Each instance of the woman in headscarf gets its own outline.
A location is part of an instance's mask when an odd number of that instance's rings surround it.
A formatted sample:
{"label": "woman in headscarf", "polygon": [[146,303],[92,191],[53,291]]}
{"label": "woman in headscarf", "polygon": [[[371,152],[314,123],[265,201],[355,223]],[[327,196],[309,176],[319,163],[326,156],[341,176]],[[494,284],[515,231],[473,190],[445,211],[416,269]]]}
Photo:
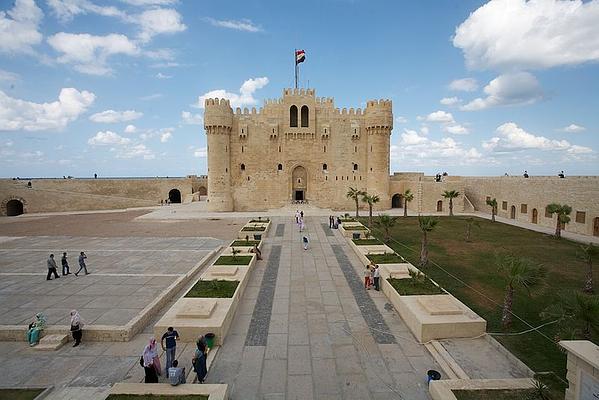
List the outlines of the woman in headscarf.
{"label": "woman in headscarf", "polygon": [[153,365],[156,370],[157,375],[161,375],[161,366],[159,357],[157,349],[157,343],[155,338],[151,338],[149,343],[149,347],[153,361]]}
{"label": "woman in headscarf", "polygon": [[206,356],[206,345],[203,336],[198,339],[196,343],[197,347],[192,362],[195,371],[197,375],[198,383],[203,383],[207,373]]}
{"label": "woman in headscarf", "polygon": [[154,364],[154,359],[150,344],[145,346],[140,362],[141,362],[145,372],[145,378],[144,383],[158,383],[158,378]]}
{"label": "woman in headscarf", "polygon": [[73,338],[75,342],[73,346],[74,347],[78,346],[81,342],[82,336],[82,328],[84,324],[81,319],[80,314],[75,309],[70,312],[71,319],[70,320],[70,329]]}
{"label": "woman in headscarf", "polygon": [[35,320],[29,324],[29,328],[27,332],[27,339],[30,345],[30,346],[34,346],[39,342],[40,336],[41,331],[45,328],[46,322],[46,318],[41,312],[35,315]]}

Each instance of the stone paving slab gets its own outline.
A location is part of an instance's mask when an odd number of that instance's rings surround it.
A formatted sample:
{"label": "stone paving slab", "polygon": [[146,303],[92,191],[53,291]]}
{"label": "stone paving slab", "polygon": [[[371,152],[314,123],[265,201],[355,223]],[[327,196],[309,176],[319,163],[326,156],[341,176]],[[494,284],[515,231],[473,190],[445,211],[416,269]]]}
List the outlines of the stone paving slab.
{"label": "stone paving slab", "polygon": [[285,224],[277,224],[275,233],[275,237],[282,237],[284,236],[285,228]]}

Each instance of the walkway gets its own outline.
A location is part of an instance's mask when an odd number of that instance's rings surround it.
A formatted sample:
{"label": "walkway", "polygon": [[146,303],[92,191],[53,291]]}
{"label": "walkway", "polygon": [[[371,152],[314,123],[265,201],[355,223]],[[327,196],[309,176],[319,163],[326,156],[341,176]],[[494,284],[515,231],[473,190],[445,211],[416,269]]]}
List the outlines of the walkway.
{"label": "walkway", "polygon": [[436,366],[426,349],[417,343],[403,322],[387,303],[383,293],[363,290],[362,284],[362,266],[338,231],[330,231],[327,225],[322,225],[323,217],[307,217],[307,232],[311,241],[309,251],[303,251],[301,237],[291,218],[274,217],[272,233],[266,238],[264,250],[265,260],[258,263],[243,297],[231,329],[208,376],[208,383],[224,382],[231,386],[231,399],[429,399],[425,376],[427,370]]}

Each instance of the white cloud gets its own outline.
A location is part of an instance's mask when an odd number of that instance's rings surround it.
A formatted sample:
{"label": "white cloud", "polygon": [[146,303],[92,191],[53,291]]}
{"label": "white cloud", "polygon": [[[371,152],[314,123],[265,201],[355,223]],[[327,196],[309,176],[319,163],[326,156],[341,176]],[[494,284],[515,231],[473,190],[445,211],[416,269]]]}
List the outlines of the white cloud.
{"label": "white cloud", "polygon": [[403,124],[408,122],[408,119],[402,116],[399,116],[395,118],[395,121],[398,123]]}
{"label": "white cloud", "polygon": [[160,136],[160,141],[161,143],[165,143],[169,141],[172,137],[172,132],[170,131],[165,131],[167,132],[163,132]]}
{"label": "white cloud", "polygon": [[192,148],[193,153],[194,157],[199,158],[206,158],[207,156],[207,147],[200,147],[196,148]]}
{"label": "white cloud", "polygon": [[211,18],[207,18],[205,19],[214,26],[243,31],[250,32],[258,32],[263,31],[261,27],[255,24],[249,19],[235,20],[218,20]]}
{"label": "white cloud", "polygon": [[125,133],[131,134],[136,132],[137,130],[136,126],[135,126],[131,124],[129,126],[128,124],[124,130]]}
{"label": "white cloud", "polygon": [[269,79],[265,76],[260,78],[254,78],[246,80],[239,89],[239,94],[227,92],[227,91],[223,89],[213,90],[204,94],[204,95],[198,97],[197,103],[193,106],[197,108],[204,108],[204,100],[210,98],[224,98],[229,100],[233,108],[256,105],[258,101],[253,96],[255,91],[265,86],[269,83]]}
{"label": "white cloud", "polygon": [[19,80],[19,75],[15,73],[7,71],[0,69],[0,81],[13,82]]}
{"label": "white cloud", "polygon": [[599,59],[599,1],[587,1],[539,0],[535,1],[515,0],[491,0],[472,13],[462,24],[457,27],[453,41],[455,47],[462,49],[467,65],[472,68],[485,69],[514,69],[547,68],[563,65],[574,65]]}
{"label": "white cloud", "polygon": [[108,75],[112,73],[112,69],[107,64],[108,57],[119,54],[130,55],[138,55],[140,50],[135,43],[129,40],[127,36],[120,34],[111,34],[104,36],[98,36],[87,34],[74,34],[61,32],[48,38],[49,45],[62,55],[58,57],[58,62],[66,64],[73,64],[75,69],[79,72],[94,75]]}
{"label": "white cloud", "polygon": [[124,145],[128,144],[132,141],[128,138],[123,137],[114,132],[110,131],[98,131],[96,135],[92,137],[88,140],[88,144],[93,146],[106,145]]}
{"label": "white cloud", "polygon": [[72,20],[76,16],[80,14],[86,14],[91,13],[109,17],[118,17],[125,20],[127,17],[125,13],[113,6],[99,6],[87,0],[46,0],[53,13],[62,23]]}
{"label": "white cloud", "polygon": [[527,72],[516,72],[501,75],[491,81],[484,89],[484,93],[488,96],[484,98],[476,98],[460,108],[464,111],[476,111],[492,107],[502,106],[531,104],[543,98],[543,92],[536,78],[531,74]]}
{"label": "white cloud", "polygon": [[128,4],[136,6],[154,6],[169,5],[177,3],[177,0],[120,0]]}
{"label": "white cloud", "polygon": [[570,133],[577,133],[585,131],[587,129],[583,126],[582,126],[575,124],[571,124],[561,129],[561,131],[567,132]]}
{"label": "white cloud", "polygon": [[470,92],[478,90],[478,83],[476,79],[472,78],[463,78],[461,79],[453,80],[448,86],[450,90],[457,91],[461,91]]}
{"label": "white cloud", "polygon": [[428,126],[424,125],[422,125],[420,129],[420,131],[423,135],[427,135],[429,134],[429,130]]}
{"label": "white cloud", "polygon": [[0,91],[0,130],[20,130],[33,131],[55,129],[61,129],[67,126],[67,124],[77,119],[81,114],[85,112],[95,99],[95,95],[87,91],[79,91],[73,88],[62,88],[57,100],[49,103],[36,103],[14,98],[7,95],[2,91]]}
{"label": "white cloud", "polygon": [[35,4],[34,0],[16,0],[12,9],[5,11],[0,11],[0,52],[4,53],[13,54],[17,53],[34,54],[33,47],[41,42],[43,38],[42,34],[38,31],[39,25],[43,17],[43,11]]}
{"label": "white cloud", "polygon": [[154,93],[156,94],[152,94],[145,96],[140,97],[139,99],[142,100],[146,101],[153,100],[163,97],[164,96],[160,93]]}
{"label": "white cloud", "polygon": [[519,127],[516,123],[509,122],[501,125],[496,129],[498,136],[494,137],[487,141],[483,142],[483,148],[490,151],[497,152],[510,152],[530,149],[534,149],[548,151],[566,151],[573,154],[589,153],[593,151],[590,148],[571,144],[565,140],[557,140],[535,135],[530,133]]}
{"label": "white cloud", "polygon": [[445,123],[451,123],[455,122],[452,114],[444,111],[438,110],[440,111],[433,112],[428,115],[427,114],[426,121],[432,122]]}
{"label": "white cloud", "polygon": [[408,163],[415,166],[426,166],[453,163],[463,165],[485,162],[482,154],[474,147],[469,148],[463,147],[460,143],[449,137],[445,137],[438,141],[430,139],[412,130],[405,130],[401,135],[401,139],[398,145],[391,145],[391,159],[395,161],[400,160],[404,163]]}
{"label": "white cloud", "polygon": [[121,111],[107,110],[102,112],[93,114],[88,118],[92,121],[98,123],[114,123],[130,121],[138,119],[142,117],[143,113],[132,110]]}
{"label": "white cloud", "polygon": [[440,103],[444,105],[451,106],[455,105],[460,103],[461,101],[462,100],[457,97],[445,97],[440,100]]}
{"label": "white cloud", "polygon": [[424,143],[428,141],[427,137],[421,136],[416,131],[412,130],[404,129],[404,133],[401,134],[401,143],[404,145],[415,145]]}
{"label": "white cloud", "polygon": [[167,75],[163,74],[160,72],[159,72],[156,74],[156,78],[161,79],[171,79],[172,77],[171,75]]}
{"label": "white cloud", "polygon": [[182,111],[181,115],[182,121],[184,124],[193,125],[202,125],[203,123],[203,118],[201,114],[194,114],[190,112],[186,111]]}
{"label": "white cloud", "polygon": [[115,149],[117,153],[115,158],[128,159],[141,157],[145,160],[150,160],[155,159],[155,155],[152,150],[148,148],[143,144],[138,144],[131,146],[125,146],[119,149]]}
{"label": "white cloud", "polygon": [[159,8],[145,11],[134,17],[135,21],[139,24],[141,31],[138,36],[142,42],[147,42],[154,36],[161,34],[171,34],[184,31],[187,27],[182,23],[181,16],[176,10]]}
{"label": "white cloud", "polygon": [[452,124],[454,125],[449,125],[444,127],[444,130],[449,133],[456,135],[464,135],[469,133],[469,130],[465,127],[459,124]]}

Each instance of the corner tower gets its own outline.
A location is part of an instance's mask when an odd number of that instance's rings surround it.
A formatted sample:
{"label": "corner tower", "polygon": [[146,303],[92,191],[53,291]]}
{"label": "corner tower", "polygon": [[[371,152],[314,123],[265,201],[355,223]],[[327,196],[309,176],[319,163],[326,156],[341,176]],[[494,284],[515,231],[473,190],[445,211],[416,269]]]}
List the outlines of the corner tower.
{"label": "corner tower", "polygon": [[390,203],[389,195],[390,157],[390,137],[393,127],[392,100],[374,100],[367,102],[367,106],[364,113],[365,117],[365,127],[367,135],[367,192],[370,194],[375,194],[379,196],[380,200],[378,208],[385,209],[389,207]]}
{"label": "corner tower", "polygon": [[213,211],[233,211],[233,201],[231,192],[230,137],[233,126],[233,112],[228,99],[205,99],[204,127],[206,132],[208,149],[207,153],[208,175],[208,210]]}

